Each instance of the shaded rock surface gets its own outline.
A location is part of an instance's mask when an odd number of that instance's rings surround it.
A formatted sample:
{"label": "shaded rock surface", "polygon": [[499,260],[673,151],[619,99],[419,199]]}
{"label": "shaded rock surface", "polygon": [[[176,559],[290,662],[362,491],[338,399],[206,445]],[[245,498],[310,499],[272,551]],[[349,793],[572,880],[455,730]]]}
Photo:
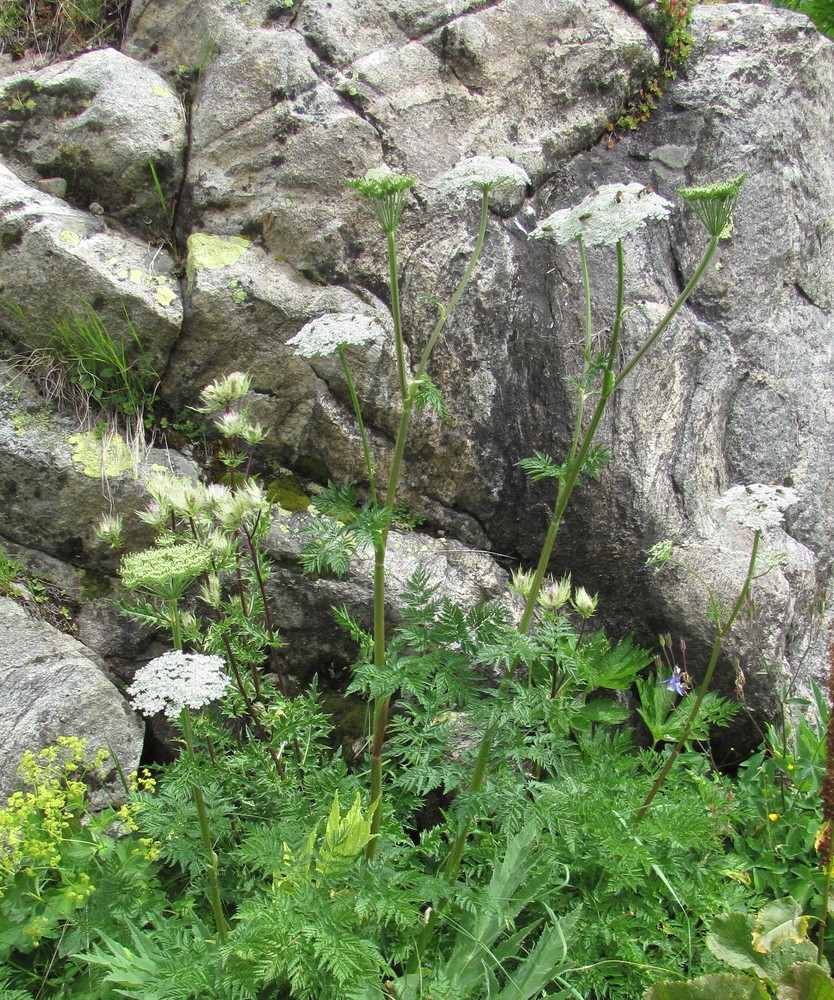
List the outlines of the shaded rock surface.
{"label": "shaded rock surface", "polygon": [[[131,712],[119,692],[99,667],[90,658],[84,646],[46,623],[34,621],[15,601],[0,596],[0,655],[4,668],[0,676],[0,696],[4,705],[0,717],[0,794],[9,794],[17,785],[16,769],[25,750],[36,751],[51,744],[61,734],[88,739],[91,755],[101,748],[109,749],[124,774],[128,774],[137,768],[143,744],[144,726],[140,718]],[[119,781],[114,767],[110,790],[118,796]]]}
{"label": "shaded rock surface", "polygon": [[[326,677],[339,678],[356,657],[356,645],[334,621],[330,608],[344,608],[360,626],[370,632],[373,627],[373,551],[359,551],[353,559],[349,572],[341,579],[320,578],[313,580],[298,573],[297,568],[300,553],[308,539],[307,531],[312,515],[302,512],[287,514],[281,512],[275,517],[266,547],[277,563],[269,587],[270,597],[279,613],[289,668],[303,676],[317,672]],[[489,553],[476,551],[454,540],[392,531],[389,536],[386,560],[386,619],[390,627],[402,620],[402,596],[415,573],[423,569],[427,584],[437,590],[437,594],[468,610],[481,601],[500,601],[510,608],[506,573]]]}
{"label": "shaded rock surface", "polygon": [[149,185],[151,160],[164,193],[169,199],[175,197],[181,183],[186,145],[186,119],[177,94],[156,72],[112,49],[102,49],[39,70],[12,75],[0,82],[0,155],[28,180],[62,178],[66,198],[75,206],[85,209],[95,202],[110,216],[132,220],[139,228],[165,225],[165,216],[155,191]]}

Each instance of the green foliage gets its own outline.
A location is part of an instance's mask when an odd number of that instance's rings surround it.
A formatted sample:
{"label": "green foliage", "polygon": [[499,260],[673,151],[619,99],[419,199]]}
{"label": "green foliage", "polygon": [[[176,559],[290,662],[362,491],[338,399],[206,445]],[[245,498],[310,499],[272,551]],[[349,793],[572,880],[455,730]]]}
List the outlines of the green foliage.
{"label": "green foliage", "polygon": [[[26,752],[19,769],[23,789],[13,793],[0,813],[0,963],[8,983],[18,987],[35,981],[39,992],[51,995],[81,970],[70,956],[88,940],[90,920],[107,922],[127,903],[135,913],[153,896],[156,877],[150,865],[157,855],[151,839],[131,839],[140,807],[138,802],[117,808],[107,808],[91,815],[87,796],[90,783],[100,783],[108,755],[104,751],[88,754],[86,741],[71,737],[59,737],[55,744],[36,753]],[[130,896],[113,891],[117,882]],[[105,888],[93,902],[102,882]]]}
{"label": "green foliage", "polygon": [[742,971],[745,975],[724,974],[701,977],[689,982],[664,982],[646,992],[643,1000],[724,1000],[728,997],[743,1000],[766,1000],[775,995],[778,1000],[834,1000],[834,983],[827,969],[816,962],[816,947],[807,939],[808,917],[802,915],[802,908],[791,898],[773,901],[753,918],[742,912],[730,913],[713,921],[707,941],[710,951],[723,962]]}
{"label": "green foliage", "polygon": [[616,127],[635,130],[650,117],[663,93],[667,80],[676,77],[678,69],[689,57],[692,46],[692,39],[689,29],[692,13],[699,0],[656,0],[661,22],[663,26],[663,33],[659,72],[649,77],[644,83],[637,94],[624,105],[616,122],[609,122],[609,131],[612,135],[608,143],[613,143],[613,133]]}
{"label": "green foliage", "polygon": [[15,581],[18,577],[20,570],[20,564],[10,556],[0,547],[0,595],[5,596],[12,596],[16,591]]}
{"label": "green foliage", "polygon": [[552,457],[545,453],[536,451],[532,458],[523,459],[515,463],[531,477],[532,481],[536,482],[546,478],[560,478],[566,473],[566,465],[555,462]]}
{"label": "green foliage", "polygon": [[98,0],[5,0],[0,6],[0,53],[9,53],[18,58],[28,49],[53,58],[66,57],[89,46],[94,41],[100,46],[117,44],[121,36],[122,19],[126,14],[126,4],[121,2],[107,5]]}
{"label": "green foliage", "polygon": [[18,312],[24,323],[22,338],[27,354],[20,362],[35,377],[47,397],[72,406],[81,421],[96,420],[101,413],[114,427],[123,426],[129,438],[134,439],[143,435],[145,417],[152,409],[158,375],[145,354],[138,332],[125,311],[125,335],[119,339],[109,331],[96,311],[89,305],[79,311],[68,311],[55,318],[46,330],[37,330]]}
{"label": "green foliage", "polygon": [[[738,768],[732,809],[734,863],[750,881],[753,888],[767,898],[778,899],[787,893],[811,912],[820,914],[823,903],[824,873],[817,854],[816,843],[822,822],[821,786],[825,767],[825,735],[829,709],[817,688],[813,705],[799,699],[790,700],[788,707],[799,712],[795,729],[786,724],[783,730],[770,726],[759,750]],[[805,718],[812,707],[819,720]]]}
{"label": "green foliage", "polygon": [[[660,681],[654,671],[635,681],[641,704],[637,711],[645,723],[652,737],[652,746],[665,742],[676,743],[685,733],[688,720],[697,698],[696,692],[689,692],[679,701],[674,692]],[[738,711],[738,706],[714,692],[707,691],[698,708],[698,712],[687,733],[687,741],[703,741],[709,738],[710,726],[728,727]]]}
{"label": "green foliage", "polygon": [[[348,693],[366,698],[370,739],[346,761],[331,749],[331,729],[316,688],[294,694],[282,667],[282,640],[269,601],[272,500],[252,472],[254,450],[267,434],[246,408],[250,377],[236,371],[204,388],[200,407],[222,440],[223,482],[209,486],[160,472],[147,482],[151,503],[139,516],[156,534],[151,547],[121,560],[123,583],[140,596],[123,610],[168,636],[177,652],[165,655],[166,666],[214,654],[211,694],[170,720],[185,752],[161,769],[158,791],[132,789],[121,820],[129,829],[104,832],[81,798],[56,818],[45,806],[17,825],[0,858],[15,864],[8,886],[15,924],[1,971],[10,987],[45,997],[286,1000],[538,1000],[560,996],[629,1000],[668,976],[709,977],[719,972],[719,959],[704,947],[708,917],[759,903],[724,856],[733,791],[695,744],[708,741],[710,723],[726,723],[732,709],[712,694],[683,709],[631,638],[615,641],[589,626],[599,600],[569,581],[545,583],[560,520],[581,472],[595,480],[611,456],[594,439],[610,396],[662,333],[707,266],[718,242],[713,240],[679,298],[617,376],[625,268],[618,236],[618,308],[606,349],[594,357],[590,286],[581,242],[587,324],[576,424],[564,465],[540,452],[520,464],[536,479],[559,478],[550,526],[535,572],[518,575],[513,587],[527,599],[519,621],[505,600],[464,607],[444,596],[425,568],[415,570],[397,606],[397,625],[387,626],[385,559],[390,528],[405,523],[396,495],[410,423],[426,405],[442,414],[442,400],[425,369],[444,324],[471,277],[487,232],[490,188],[524,174],[510,164],[476,156],[457,172],[482,193],[480,230],[467,269],[428,337],[414,372],[408,371],[399,304],[395,233],[413,179],[377,169],[351,185],[370,202],[388,246],[400,419],[385,488],[378,474],[341,341],[332,343],[343,363],[363,450],[366,490],[330,483],[319,493],[302,562],[310,572],[343,574],[356,550],[374,554],[373,632],[366,631],[345,607],[335,615],[359,648]],[[776,941],[806,931],[801,915],[773,911],[754,926],[750,946],[808,957],[803,943]],[[655,746],[639,749],[631,726],[627,692],[637,686]],[[33,905],[46,907],[34,935],[56,943],[45,964],[19,935]],[[742,591],[729,617],[716,615],[717,637],[703,689],[753,577],[759,534]],[[44,843],[43,882],[31,890],[38,866],[17,855]],[[322,318],[316,350],[324,349],[329,318]]]}

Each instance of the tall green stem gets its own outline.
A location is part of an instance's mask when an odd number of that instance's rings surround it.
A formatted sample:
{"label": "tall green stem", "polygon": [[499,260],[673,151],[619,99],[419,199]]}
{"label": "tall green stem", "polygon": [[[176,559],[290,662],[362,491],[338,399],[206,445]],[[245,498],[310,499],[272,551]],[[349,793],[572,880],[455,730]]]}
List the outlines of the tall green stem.
{"label": "tall green stem", "polygon": [[[388,517],[378,539],[374,542],[374,666],[384,670],[386,657],[385,630],[385,559],[391,514],[393,510],[415,398],[414,385],[406,388],[398,288],[394,231],[389,231],[387,236],[397,357],[403,403],[385,497],[384,510]],[[374,701],[371,758],[371,805],[376,804],[371,823],[371,838],[366,848],[366,858],[370,860],[375,856],[382,819],[383,764],[382,757],[390,705],[390,696],[381,696]],[[483,246],[488,219],[488,191],[482,195],[480,223],[476,243],[463,276],[448,302],[443,308],[421,356],[415,378],[420,379],[425,373],[428,362],[449,315],[461,297],[472,276]]]}
{"label": "tall green stem", "polygon": [[720,235],[712,237],[705,253],[695,272],[673,305],[641,348],[619,374],[614,383],[614,389],[618,388],[655,342],[662,334],[680,309],[688,299],[707,267],[717,247]]}
{"label": "tall green stem", "polygon": [[760,539],[760,531],[756,530],[748,568],[740,594],[729,616],[723,623],[719,623],[711,655],[706,672],[680,738],[655,781],[635,817],[635,826],[641,822],[652,801],[664,782],[680,752],[687,740],[713,676],[724,640],[731,628],[746,599],[754,572]]}
{"label": "tall green stem", "polygon": [[377,499],[375,484],[375,469],[370,450],[369,443],[355,386],[346,358],[346,352],[344,348],[339,348],[338,353],[345,376],[360,435],[372,502],[376,507]]}
{"label": "tall green stem", "polygon": [[407,394],[407,382],[405,364],[399,291],[395,233],[395,228],[388,228],[386,232],[389,269],[389,278],[392,315],[394,327],[398,379],[401,399],[404,405]]}
{"label": "tall green stem", "polygon": [[189,707],[184,706],[180,715],[180,719],[183,729],[187,754],[193,775],[193,794],[198,816],[201,838],[207,854],[207,873],[209,884],[209,896],[217,933],[221,943],[227,940],[227,927],[222,905],[218,876],[218,858],[214,849],[209,826],[207,809],[194,753],[194,741]]}
{"label": "tall green stem", "polygon": [[[209,826],[207,810],[194,751],[194,740],[189,707],[185,705],[180,714],[180,720],[183,730],[187,756],[191,768],[193,784],[192,788],[201,836],[207,855],[207,872],[209,884],[209,896],[217,933],[221,942],[225,942],[227,935],[227,927],[222,907],[218,876],[218,859],[213,847]],[[169,608],[173,646],[177,649],[182,649],[182,634],[177,600],[168,600],[167,604]]]}
{"label": "tall green stem", "polygon": [[[581,429],[582,408],[579,413],[568,463],[563,475],[559,478],[556,501],[518,629],[524,635],[531,626],[538,598],[550,561],[558,532],[572,492],[584,466],[608,402],[613,394],[666,328],[687,300],[709,263],[717,247],[718,237],[713,237],[691,279],[644,344],[617,377],[612,376],[621,329],[624,293],[624,269],[622,245],[617,243],[618,280],[617,307],[599,399],[584,434]],[[496,727],[490,727],[483,735],[468,788],[471,793],[480,791],[486,774],[489,757],[496,734]],[[470,829],[466,824],[459,832],[449,853],[444,874],[449,883],[456,879]],[[587,268],[583,266],[586,321],[586,346],[588,342],[590,297]],[[505,670],[504,681],[509,681],[518,664],[510,662]],[[585,253],[580,239],[580,255]]]}

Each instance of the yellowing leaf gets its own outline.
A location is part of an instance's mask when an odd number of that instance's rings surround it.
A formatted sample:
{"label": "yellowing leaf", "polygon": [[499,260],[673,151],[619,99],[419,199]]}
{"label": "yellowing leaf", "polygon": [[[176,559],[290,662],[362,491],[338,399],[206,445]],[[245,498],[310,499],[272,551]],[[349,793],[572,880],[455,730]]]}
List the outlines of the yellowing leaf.
{"label": "yellowing leaf", "polygon": [[778,944],[783,941],[792,941],[801,944],[807,937],[808,916],[803,916],[801,906],[791,899],[783,899],[770,904],[761,911],[752,935],[752,946],[757,953],[768,953]]}

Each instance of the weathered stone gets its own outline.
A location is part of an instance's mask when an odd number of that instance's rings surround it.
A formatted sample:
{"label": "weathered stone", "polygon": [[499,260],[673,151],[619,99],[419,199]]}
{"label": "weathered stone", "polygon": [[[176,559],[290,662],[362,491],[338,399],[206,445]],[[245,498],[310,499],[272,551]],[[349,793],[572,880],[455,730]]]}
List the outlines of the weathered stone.
{"label": "weathered stone", "polygon": [[[751,595],[757,614],[738,623],[726,645],[719,684],[732,691],[735,656],[748,679],[749,703],[760,710],[781,683],[805,692],[810,675],[822,681],[827,670],[820,602],[830,585],[834,529],[828,496],[834,473],[830,444],[834,420],[830,359],[834,328],[830,275],[834,260],[834,199],[827,130],[834,101],[834,44],[818,35],[806,18],[768,7],[730,4],[701,6],[695,11],[693,56],[650,121],[611,150],[598,148],[573,160],[542,207],[542,213],[573,202],[598,183],[639,180],[669,197],[684,184],[748,173],[734,213],[733,236],[668,332],[616,395],[603,436],[615,457],[601,484],[582,487],[562,539],[560,559],[603,593],[602,605],[615,628],[644,621],[643,639],[661,630],[686,639],[693,675],[703,671],[714,636],[705,589],[693,574],[653,575],[640,567],[649,547],[664,536],[684,543],[681,558],[710,584],[720,605],[729,610],[741,590],[753,533],[730,526],[711,511],[712,498],[732,484],[755,481],[791,484],[802,499],[787,515],[787,536],[776,532],[764,549],[786,549],[786,565],[756,582]],[[663,226],[649,228],[627,247],[627,310],[622,343],[624,358],[630,357],[694,270],[708,237],[683,205],[673,214],[671,253]],[[556,279],[550,292],[563,346],[581,339],[581,294],[574,252],[553,250],[548,259]],[[593,288],[612,288],[612,254],[590,254]],[[610,291],[596,311],[596,326],[603,329],[611,317]],[[529,437],[528,450],[549,445],[550,435],[540,430]],[[491,537],[513,545],[498,519],[490,523]],[[575,371],[576,360],[565,354],[565,368]]]}
{"label": "weathered stone", "polygon": [[135,340],[124,319],[128,313],[148,359],[161,373],[167,363],[168,353],[180,330],[182,311],[179,283],[173,274],[173,261],[165,249],[149,247],[146,241],[109,225],[106,220],[67,206],[65,202],[26,184],[0,162],[0,297],[22,308],[28,322],[23,322],[13,311],[4,310],[0,316],[0,327],[5,333],[24,340],[33,331],[49,341],[50,326],[56,317],[71,310],[82,313],[91,305],[112,337],[123,344],[130,358],[136,354]]}
{"label": "weathered stone", "polygon": [[[618,633],[636,628],[645,642],[662,629],[687,640],[690,672],[703,671],[712,636],[703,595],[684,573],[656,577],[642,567],[649,546],[667,536],[684,542],[683,559],[710,581],[722,606],[731,606],[742,580],[752,538],[714,515],[710,502],[724,487],[749,478],[791,483],[803,496],[773,544],[788,551],[786,564],[755,585],[756,617],[738,622],[720,669],[724,690],[733,686],[732,658],[738,655],[753,695],[761,656],[779,677],[820,675],[826,667],[818,623],[809,610],[829,586],[832,555],[830,346],[833,338],[834,188],[830,170],[831,108],[834,104],[834,49],[802,16],[760,5],[706,4],[694,13],[694,54],[646,125],[607,148],[607,122],[657,63],[651,3],[559,0],[451,0],[447,3],[311,0],[288,8],[268,0],[194,0],[183,4],[133,3],[126,48],[173,81],[191,82],[192,144],[177,226],[184,245],[191,236],[185,321],[161,389],[168,401],[194,405],[200,386],[227,369],[248,368],[253,376],[252,409],[274,432],[264,449],[265,460],[318,468],[320,477],[363,479],[356,431],[339,365],[331,358],[308,363],[288,352],[286,342],[310,317],[333,310],[385,316],[387,262],[376,224],[343,179],[384,162],[417,175],[399,239],[406,341],[418,357],[437,318],[430,292],[447,301],[464,271],[477,226],[476,200],[440,197],[436,181],[460,156],[484,152],[508,155],[528,171],[534,184],[510,199],[494,198],[481,262],[469,289],[450,318],[429,370],[450,410],[443,424],[427,411],[415,418],[403,470],[402,497],[438,527],[469,543],[534,560],[554,496],[547,484],[530,485],[515,463],[538,448],[560,458],[569,445],[575,396],[564,380],[581,365],[584,305],[576,249],[526,241],[534,217],[575,203],[600,183],[640,180],[670,198],[681,184],[748,171],[731,241],[660,343],[616,393],[600,435],[615,457],[599,483],[581,485],[567,514],[554,565],[601,594],[601,617]],[[85,286],[115,318],[120,287],[141,298],[140,333],[157,330],[144,261],[129,264],[121,287],[80,254],[97,240],[110,248],[115,235],[89,214],[57,216],[56,202],[0,172],[0,198],[11,198],[3,218],[0,290],[48,316],[47,297],[34,295],[43,262],[57,249],[59,265],[42,281],[52,289]],[[650,226],[626,246],[627,308],[622,339],[623,357],[631,355],[692,274],[706,238],[681,206],[668,223]],[[396,407],[387,353],[370,353],[354,370],[379,469],[389,463]],[[613,250],[590,251],[595,331],[610,328],[614,291]],[[288,621],[340,598],[336,587],[320,600],[298,576],[286,575]],[[165,361],[180,324],[179,315],[148,338]],[[324,638],[309,644],[309,660],[328,657]],[[71,256],[60,244],[64,230],[79,237]],[[38,525],[52,551],[57,538],[46,519]],[[144,284],[130,287],[132,267]]]}
{"label": "weathered stone", "polygon": [[[350,363],[362,402],[378,426],[392,433],[396,422],[393,341],[387,309],[370,294],[358,295],[341,287],[315,285],[243,239],[235,246],[220,237],[197,233],[190,241],[191,296],[186,321],[165,378],[165,396],[175,408],[192,402],[207,383],[231,370],[246,370],[252,377],[252,391],[248,400],[254,417],[272,430],[270,453],[281,462],[296,464],[314,456],[318,465],[332,463],[339,476],[348,468],[353,478],[362,479],[361,450],[343,370],[335,357],[305,360],[284,344],[302,325],[322,313],[341,312],[379,316],[387,333],[384,345],[365,352],[350,352]],[[228,338],[235,331],[233,346]]]}
{"label": "weathered stone", "polygon": [[131,549],[149,545],[150,529],[136,518],[135,511],[145,506],[144,476],[156,465],[195,476],[196,469],[175,452],[152,450],[146,454],[132,452],[122,443],[107,447],[99,436],[79,429],[76,419],[56,413],[47,405],[23,375],[3,364],[0,370],[0,536],[23,546],[33,547],[82,569],[114,573],[119,556],[95,536],[94,528],[103,514],[116,513],[124,516],[124,541]]}
{"label": "weathered stone", "polygon": [[[356,657],[356,645],[335,622],[332,608],[345,608],[364,629],[372,630],[374,561],[372,551],[356,552],[349,571],[342,579],[312,578],[300,575],[297,569],[299,553],[308,540],[307,529],[312,515],[303,512],[289,513],[278,512],[266,545],[276,564],[268,588],[286,647],[282,654],[290,671],[305,678],[314,673],[339,678]],[[386,560],[386,618],[391,625],[401,621],[402,596],[416,571],[424,569],[430,586],[437,587],[437,594],[468,610],[480,601],[509,601],[506,573],[487,552],[474,551],[453,540],[392,531],[389,536]]]}
{"label": "weathered stone", "polygon": [[181,185],[186,143],[185,115],[175,91],[151,69],[111,48],[84,53],[74,59],[7,77],[0,85],[0,155],[28,180],[59,177],[66,182],[66,198],[77,207],[86,208],[92,202],[99,202],[108,215],[133,221],[140,230],[149,225],[165,234],[168,223],[153,182],[148,161],[152,161],[166,199],[173,200]]}
{"label": "weathered stone", "polygon": [[31,619],[20,606],[8,598],[0,597],[0,658],[4,667],[0,675],[0,696],[3,706],[0,716],[0,794],[9,794],[17,785],[16,769],[25,750],[36,751],[51,744],[61,735],[76,736],[88,741],[91,757],[99,749],[109,750],[112,760],[110,794],[118,798],[121,786],[116,766],[126,775],[137,768],[143,744],[144,725],[138,716],[134,714],[113,684],[88,656],[80,643],[47,624]]}

